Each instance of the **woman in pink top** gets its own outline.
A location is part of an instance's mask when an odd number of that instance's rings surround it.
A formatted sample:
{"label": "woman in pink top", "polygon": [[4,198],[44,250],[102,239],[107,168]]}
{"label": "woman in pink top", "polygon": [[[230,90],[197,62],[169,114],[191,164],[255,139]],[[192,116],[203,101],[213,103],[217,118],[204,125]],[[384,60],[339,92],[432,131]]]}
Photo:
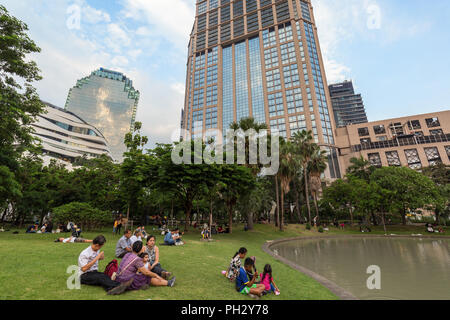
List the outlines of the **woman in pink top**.
{"label": "woman in pink top", "polygon": [[261,284],[265,284],[265,292],[268,293],[272,292],[276,295],[280,295],[280,292],[273,280],[272,273],[272,269],[270,264],[266,264],[264,268],[264,273],[260,274]]}

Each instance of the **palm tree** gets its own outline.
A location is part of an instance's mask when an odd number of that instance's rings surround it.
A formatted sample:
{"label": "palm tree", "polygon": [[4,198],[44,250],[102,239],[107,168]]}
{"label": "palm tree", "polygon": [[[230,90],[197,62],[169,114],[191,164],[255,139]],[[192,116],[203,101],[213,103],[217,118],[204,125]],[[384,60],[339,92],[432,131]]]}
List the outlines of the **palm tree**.
{"label": "palm tree", "polygon": [[327,152],[317,147],[317,148],[311,157],[308,165],[308,169],[310,176],[311,192],[313,196],[316,213],[317,218],[319,218],[319,213],[317,201],[317,196],[319,191],[321,190],[322,184],[321,176],[325,171],[327,167],[327,163],[328,159]]}
{"label": "palm tree", "polygon": [[347,174],[364,180],[368,182],[370,181],[370,176],[373,171],[374,171],[375,167],[372,166],[369,161],[365,160],[362,155],[361,157],[357,158],[355,157],[351,159],[350,160],[351,166],[349,166],[347,170]]}
{"label": "palm tree", "polygon": [[283,231],[284,219],[284,197],[290,190],[290,184],[296,172],[295,167],[295,162],[296,160],[293,153],[293,147],[290,141],[282,144],[280,150],[280,167],[279,171],[281,191],[281,212],[280,231]]}
{"label": "palm tree", "polygon": [[318,146],[313,142],[312,131],[302,131],[295,133],[292,140],[293,144],[294,152],[300,163],[303,170],[303,174],[306,200],[309,218],[309,222],[311,223],[311,210],[309,197],[309,193],[308,164],[310,160]]}
{"label": "palm tree", "polygon": [[[241,130],[245,132],[252,129],[256,131],[256,133],[260,133],[261,130],[267,130],[268,126],[264,123],[258,123],[254,118],[248,117],[250,118],[242,118],[239,122],[235,122],[230,125],[230,129],[237,131],[237,130]],[[258,174],[260,173],[262,166],[260,163],[256,164],[250,164],[249,157],[250,157],[249,153],[250,145],[249,139],[247,136],[245,139],[245,153],[246,157],[245,166],[250,168],[255,179]],[[249,230],[253,230],[253,212],[251,209],[248,213],[248,226]]]}

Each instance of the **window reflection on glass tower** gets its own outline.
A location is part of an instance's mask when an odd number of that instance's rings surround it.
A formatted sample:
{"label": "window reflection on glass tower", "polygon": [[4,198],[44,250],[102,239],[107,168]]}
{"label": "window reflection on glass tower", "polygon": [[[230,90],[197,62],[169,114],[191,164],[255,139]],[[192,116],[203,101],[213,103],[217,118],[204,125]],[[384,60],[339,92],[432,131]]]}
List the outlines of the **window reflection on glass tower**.
{"label": "window reflection on glass tower", "polygon": [[131,80],[121,73],[101,68],[95,71],[89,76],[78,81],[76,85],[69,92],[66,104],[65,109],[76,114],[95,127],[102,133],[107,140],[114,160],[118,161],[122,161],[124,152],[127,150],[124,141],[125,135],[133,129],[140,95],[139,91],[134,89]]}
{"label": "window reflection on glass tower", "polygon": [[309,0],[198,0],[197,5],[195,22],[190,38],[187,68],[187,76],[183,128],[194,138],[200,137],[209,129],[219,129],[224,135],[231,123],[245,117],[252,117],[261,123],[266,123],[270,129],[278,129],[281,135],[289,139],[297,131],[312,130],[315,141],[329,153],[329,164],[326,174],[326,178],[339,178],[340,173],[333,131],[335,127],[334,120],[331,114],[331,105],[312,7]]}

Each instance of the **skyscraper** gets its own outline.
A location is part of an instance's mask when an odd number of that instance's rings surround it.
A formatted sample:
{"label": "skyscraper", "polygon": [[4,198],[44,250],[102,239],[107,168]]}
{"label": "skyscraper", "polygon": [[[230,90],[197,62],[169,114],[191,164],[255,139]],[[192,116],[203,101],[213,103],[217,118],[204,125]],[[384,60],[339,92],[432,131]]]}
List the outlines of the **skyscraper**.
{"label": "skyscraper", "polygon": [[352,81],[346,81],[344,82],[330,85],[329,88],[335,122],[338,127],[344,127],[348,125],[354,124],[367,123],[368,121],[361,94],[355,94],[355,93]]}
{"label": "skyscraper", "polygon": [[199,137],[208,129],[216,128],[225,134],[231,123],[245,117],[252,117],[261,123],[266,123],[270,129],[278,129],[283,137],[290,138],[296,131],[311,130],[315,139],[329,154],[329,167],[325,175],[330,178],[340,177],[338,161],[333,132],[334,122],[331,116],[331,105],[312,7],[309,0],[197,0],[195,23],[190,38],[187,68],[184,129],[188,130],[193,137]]}
{"label": "skyscraper", "polygon": [[133,129],[140,95],[139,91],[135,90],[131,80],[121,73],[101,68],[95,71],[89,76],[78,81],[76,85],[69,92],[66,104],[65,109],[74,113],[99,130],[107,140],[114,160],[118,161],[122,161],[123,157],[123,152],[127,151],[124,142],[125,135]]}

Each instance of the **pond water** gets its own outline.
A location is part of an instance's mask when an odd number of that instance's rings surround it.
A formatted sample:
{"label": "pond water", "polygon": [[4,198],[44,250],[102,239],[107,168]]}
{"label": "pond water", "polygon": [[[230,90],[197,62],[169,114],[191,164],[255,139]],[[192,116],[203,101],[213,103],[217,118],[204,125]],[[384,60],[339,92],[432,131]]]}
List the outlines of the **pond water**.
{"label": "pond water", "polygon": [[[450,300],[450,239],[400,238],[336,238],[332,239],[295,240],[272,245],[270,249],[277,254],[330,280],[360,299],[366,300],[381,299],[391,299],[410,300],[414,299],[427,300]],[[367,281],[374,273],[367,273],[368,266],[379,266],[381,289],[368,289]],[[273,275],[276,281],[276,269]]]}

